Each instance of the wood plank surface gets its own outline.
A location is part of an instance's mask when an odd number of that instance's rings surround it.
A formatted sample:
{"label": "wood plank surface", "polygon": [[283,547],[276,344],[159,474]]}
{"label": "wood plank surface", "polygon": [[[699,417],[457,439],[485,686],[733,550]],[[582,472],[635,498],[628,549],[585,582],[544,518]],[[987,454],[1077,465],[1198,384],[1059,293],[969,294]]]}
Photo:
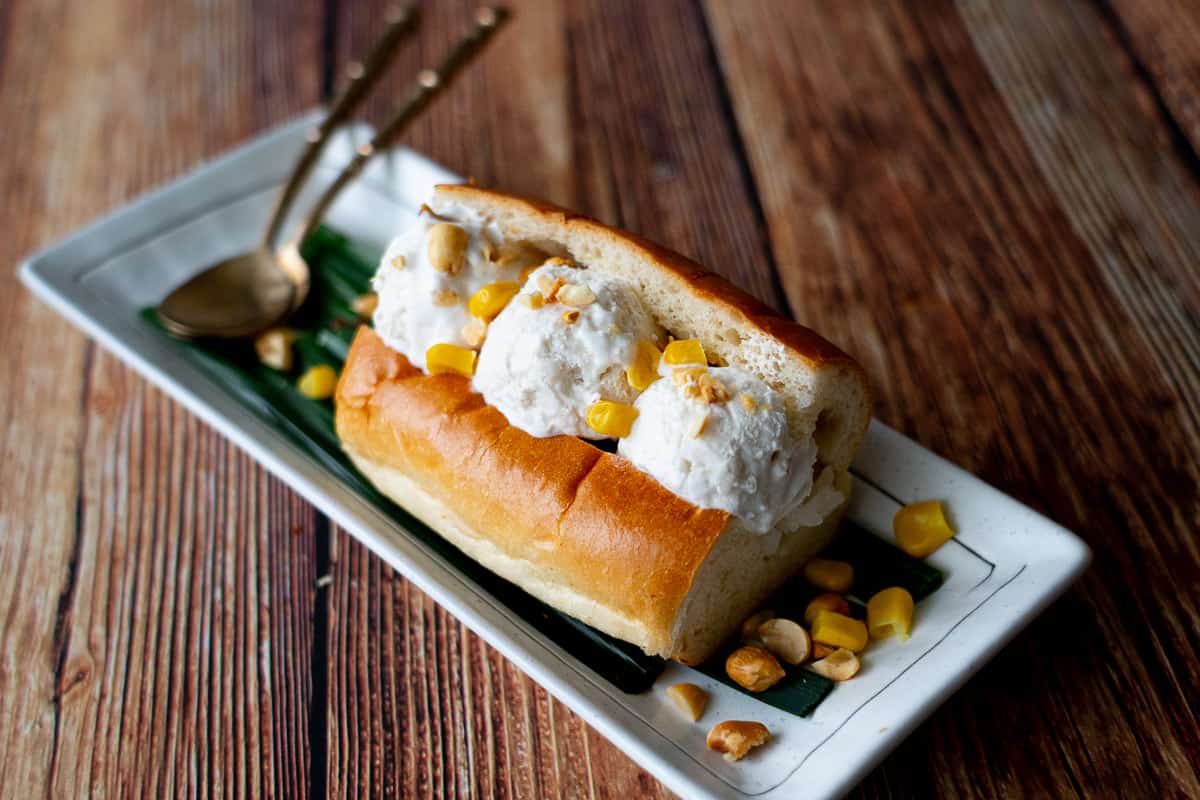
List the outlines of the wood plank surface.
{"label": "wood plank surface", "polygon": [[0,556],[8,572],[0,593],[0,796],[305,796],[309,785],[308,710],[310,692],[314,512],[241,453],[95,346],[17,286],[13,266],[27,253],[318,101],[319,67],[297,70],[299,55],[320,41],[319,4],[164,6],[115,0],[38,2],[17,0],[0,4],[0,125],[5,148],[0,160],[0,264],[0,344],[9,386],[0,397],[5,468],[0,471]]}
{"label": "wood plank surface", "polygon": [[[479,182],[562,202],[657,239],[708,264],[847,347],[872,373],[880,418],[1081,534],[1097,553],[1090,573],[905,742],[855,793],[871,797],[1200,796],[1200,591],[1200,324],[1200,162],[1197,158],[1200,18],[1190,3],[1068,0],[850,0],[846,2],[518,0],[515,22],[473,71],[413,126],[406,143]],[[671,793],[454,619],[239,452],[18,289],[11,269],[0,271],[0,345],[10,389],[1,393],[0,556],[10,575],[0,586],[0,796],[666,797]],[[319,100],[344,62],[378,35],[384,0],[151,4],[134,0],[10,0],[0,4],[0,137],[10,146],[0,152],[0,264],[5,264]],[[379,121],[417,69],[435,59],[470,22],[472,2],[424,3],[425,23],[367,112]]]}
{"label": "wood plank surface", "polygon": [[[1198,597],[1184,589],[1200,580],[1195,538],[1198,441],[1192,407],[1199,396],[1186,351],[1196,342],[1194,249],[1200,239],[1193,173],[1166,143],[1156,108],[1138,102],[1138,77],[1114,47],[1104,18],[1085,5],[1003,1],[960,4],[854,3],[781,17],[772,3],[712,3],[708,8],[740,121],[759,130],[748,146],[789,298],[798,315],[850,346],[877,379],[880,417],[1076,531],[1095,549],[1096,562],[1082,583],[950,701],[861,787],[862,795],[1038,796],[1193,795],[1200,792],[1196,709]],[[788,126],[763,126],[760,120],[787,117]]]}

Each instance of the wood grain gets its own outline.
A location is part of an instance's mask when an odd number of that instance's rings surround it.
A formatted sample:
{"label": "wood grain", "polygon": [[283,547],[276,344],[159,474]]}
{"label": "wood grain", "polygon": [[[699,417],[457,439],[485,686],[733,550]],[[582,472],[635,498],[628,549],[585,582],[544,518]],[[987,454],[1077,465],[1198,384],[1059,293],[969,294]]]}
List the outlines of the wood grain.
{"label": "wood grain", "polygon": [[297,73],[292,64],[319,29],[312,4],[249,8],[231,3],[187,8],[120,2],[18,2],[0,8],[0,114],[6,147],[0,162],[1,220],[0,343],[9,384],[0,401],[6,469],[0,472],[0,556],[9,569],[0,594],[0,796],[251,795],[303,797],[309,784],[308,722],[314,513],[229,445],[92,345],[17,286],[12,268],[21,256],[317,100],[317,69]]}
{"label": "wood grain", "polygon": [[1196,597],[1181,588],[1197,585],[1195,383],[1186,356],[1195,339],[1195,175],[1164,143],[1164,120],[1138,98],[1138,76],[1114,46],[1104,18],[1082,4],[979,2],[952,4],[855,3],[782,18],[770,3],[710,3],[708,8],[740,121],[757,131],[748,148],[789,298],[801,319],[812,321],[865,359],[880,388],[881,418],[1081,533],[1096,551],[1096,563],[1082,585],[988,667],[862,787],[862,794],[1001,796],[1195,794],[1200,788],[1194,757],[1200,747],[1194,710]]}
{"label": "wood grain", "polygon": [[[782,7],[771,0],[517,1],[515,22],[469,74],[410,130],[406,143],[476,180],[571,205],[679,248],[824,332],[863,360],[877,385],[879,417],[1084,535],[1097,553],[1091,573],[897,750],[857,791],[867,797],[1200,796],[1199,547],[1200,517],[1200,180],[1196,9],[1177,0],[1039,3],[1035,0],[861,0]],[[0,585],[0,795],[666,797],[667,790],[450,616],[213,433],[74,332],[0,270],[0,346],[9,390],[0,393],[0,556],[11,578]],[[0,263],[11,265],[33,249],[316,102],[339,66],[378,34],[384,0],[169,4],[129,0],[0,2],[0,135],[9,147],[0,152]],[[378,121],[417,69],[435,59],[469,23],[472,2],[425,3],[425,25],[368,111]]]}
{"label": "wood grain", "polygon": [[1163,106],[1172,124],[1186,139],[1186,143],[1193,152],[1200,148],[1200,101],[1195,88],[1200,85],[1200,52],[1196,49],[1200,38],[1200,6],[1187,0],[1162,0],[1148,3],[1135,0],[1108,0],[1100,5],[1100,10],[1112,16],[1113,35],[1128,47],[1129,58],[1143,73],[1145,102],[1158,102]]}

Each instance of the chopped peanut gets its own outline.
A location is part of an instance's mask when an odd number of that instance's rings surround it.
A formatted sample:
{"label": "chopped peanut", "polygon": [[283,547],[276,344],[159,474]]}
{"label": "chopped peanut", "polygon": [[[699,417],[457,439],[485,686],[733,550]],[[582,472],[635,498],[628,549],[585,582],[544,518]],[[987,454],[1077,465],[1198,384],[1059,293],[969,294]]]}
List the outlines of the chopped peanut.
{"label": "chopped peanut", "polygon": [[725,666],[727,675],[742,687],[752,692],[764,691],[779,682],[785,675],[785,671],[773,655],[766,649],[755,646],[743,646],[733,651],[727,658]]}
{"label": "chopped peanut", "polygon": [[[626,369],[627,380],[632,387],[639,391],[643,391],[659,378],[658,366],[661,358],[661,352],[652,341],[638,341],[636,356],[633,364]],[[614,335],[620,332],[614,330]]]}
{"label": "chopped peanut", "polygon": [[823,643],[857,652],[865,649],[868,639],[867,627],[864,622],[836,612],[820,610],[812,625],[812,638]]}
{"label": "chopped peanut", "polygon": [[485,228],[480,230],[480,237],[483,243],[481,249],[484,258],[489,262],[495,263],[499,257],[499,251],[496,244],[493,241]]}
{"label": "chopped peanut", "polygon": [[318,400],[326,399],[332,396],[336,388],[338,374],[330,365],[322,364],[310,368],[298,380],[297,387],[301,394],[311,399]]}
{"label": "chopped peanut", "polygon": [[630,405],[613,401],[602,400],[593,404],[588,408],[586,419],[589,427],[602,435],[615,438],[628,437],[633,423],[639,415],[638,410]]}
{"label": "chopped peanut", "polygon": [[556,301],[557,292],[566,282],[560,277],[553,277],[546,275],[540,275],[537,279],[536,283],[544,298],[547,303],[551,303]]}
{"label": "chopped peanut", "polygon": [[762,643],[759,637],[759,629],[762,624],[775,617],[774,611],[770,609],[762,609],[749,617],[743,622],[740,631],[740,638],[742,642],[750,644],[761,645]]}
{"label": "chopped peanut", "polygon": [[682,387],[682,393],[686,399],[699,400],[709,404],[727,402],[731,396],[727,386],[708,372],[706,367],[681,367],[673,370],[672,377],[675,384]]}
{"label": "chopped peanut", "polygon": [[672,370],[672,379],[675,385],[680,386],[685,386],[699,381],[700,377],[706,373],[706,367],[682,367]]}
{"label": "chopped peanut", "polygon": [[846,562],[820,558],[814,558],[803,567],[803,575],[806,580],[813,585],[828,592],[844,593],[848,591],[853,584],[854,572],[852,565]]}
{"label": "chopped peanut", "polygon": [[689,719],[694,722],[699,720],[707,706],[709,695],[705,690],[695,684],[687,683],[679,683],[668,688],[667,693],[679,710]]}
{"label": "chopped peanut", "polygon": [[753,396],[744,392],[739,397],[740,402],[744,409],[749,412],[753,412],[756,407],[756,402]]}
{"label": "chopped peanut", "polygon": [[572,324],[578,321],[581,313],[576,309],[570,309],[562,313],[561,320],[566,324]]}
{"label": "chopped peanut", "polygon": [[558,266],[562,266],[574,268],[576,266],[574,262],[567,258],[555,256],[548,258],[543,262],[543,265]]}
{"label": "chopped peanut", "polygon": [[764,744],[770,740],[770,732],[762,723],[751,721],[724,721],[711,728],[706,738],[706,743],[709,748],[717,752],[723,753],[725,759],[731,762],[740,760],[753,748]]}
{"label": "chopped peanut", "polygon": [[854,677],[859,672],[861,664],[859,658],[851,651],[843,648],[839,648],[823,658],[809,665],[810,669],[823,676],[836,681],[844,681]]}
{"label": "chopped peanut", "polygon": [[528,294],[520,295],[518,297],[519,302],[524,306],[531,309],[540,309],[544,304],[544,299],[541,292],[535,291]]}
{"label": "chopped peanut", "polygon": [[784,662],[793,665],[801,664],[808,658],[811,651],[811,642],[808,632],[796,622],[788,619],[776,618],[763,623],[758,630],[758,636],[768,650]]}
{"label": "chopped peanut", "polygon": [[373,315],[379,303],[379,296],[374,292],[368,292],[356,298],[351,304],[351,309],[360,317],[366,318]]}
{"label": "chopped peanut", "polygon": [[892,587],[880,591],[870,598],[867,607],[867,622],[870,639],[882,639],[898,634],[902,640],[908,640],[912,627],[914,604],[911,594],[902,587]]}
{"label": "chopped peanut", "polygon": [[292,369],[294,361],[292,345],[296,337],[296,332],[288,329],[274,328],[264,332],[255,339],[255,349],[261,363],[277,371],[286,372]]}
{"label": "chopped peanut", "polygon": [[689,427],[689,436],[694,439],[701,437],[706,429],[709,421],[709,416],[705,414],[696,418]]}
{"label": "chopped peanut", "polygon": [[406,268],[406,255],[400,254],[391,259],[391,266],[397,269],[402,269]]}
{"label": "chopped peanut", "polygon": [[842,595],[834,593],[825,593],[813,598],[806,607],[803,616],[804,622],[809,625],[814,621],[818,611],[823,610],[833,611],[848,616],[851,610],[848,602]]}
{"label": "chopped peanut", "polygon": [[679,340],[670,342],[665,349],[663,357],[665,362],[670,365],[697,364],[706,365],[707,361],[704,350],[699,340],[693,339]]}
{"label": "chopped peanut", "polygon": [[562,303],[569,306],[578,307],[585,307],[596,301],[596,296],[592,289],[584,285],[567,283],[557,293],[557,299]]}
{"label": "chopped peanut", "polygon": [[486,322],[491,322],[518,292],[521,286],[517,283],[510,281],[501,281],[488,284],[479,289],[469,300],[468,309],[472,315]]}
{"label": "chopped peanut", "polygon": [[462,267],[469,240],[469,235],[466,230],[459,226],[444,222],[440,222],[431,227],[427,235],[426,254],[433,268],[444,273],[456,274]]}
{"label": "chopped peanut", "polygon": [[486,335],[488,323],[481,319],[475,318],[466,323],[463,327],[461,332],[464,339],[470,347],[477,348],[481,345]]}
{"label": "chopped peanut", "polygon": [[897,512],[893,521],[893,528],[898,546],[908,554],[918,558],[925,558],[956,534],[946,519],[943,507],[940,501],[933,500],[906,505]]}
{"label": "chopped peanut", "polygon": [[434,375],[447,373],[456,374],[470,378],[474,373],[478,354],[473,350],[446,343],[439,343],[431,346],[426,353],[426,366],[429,373]]}
{"label": "chopped peanut", "polygon": [[437,289],[432,292],[432,304],[439,307],[449,307],[457,305],[460,301],[458,294],[452,290]]}

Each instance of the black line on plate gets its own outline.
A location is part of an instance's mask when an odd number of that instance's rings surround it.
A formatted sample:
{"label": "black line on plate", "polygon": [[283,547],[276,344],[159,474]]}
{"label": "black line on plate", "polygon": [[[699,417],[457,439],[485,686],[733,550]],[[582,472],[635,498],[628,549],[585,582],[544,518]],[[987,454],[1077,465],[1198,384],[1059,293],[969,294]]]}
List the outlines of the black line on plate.
{"label": "black line on plate", "polygon": [[[856,478],[890,499],[898,506],[903,506],[907,503],[865,475],[851,468],[850,473]],[[988,580],[996,568],[996,564],[962,541],[959,537],[955,536],[949,540],[959,546],[989,566],[989,573],[973,588],[977,588]]]}

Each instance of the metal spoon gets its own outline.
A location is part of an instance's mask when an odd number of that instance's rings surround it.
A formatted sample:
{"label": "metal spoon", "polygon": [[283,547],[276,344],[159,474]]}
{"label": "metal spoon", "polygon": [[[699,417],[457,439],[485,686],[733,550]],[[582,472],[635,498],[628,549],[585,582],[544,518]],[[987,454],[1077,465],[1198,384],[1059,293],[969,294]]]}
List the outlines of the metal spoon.
{"label": "metal spoon", "polygon": [[319,224],[325,213],[345,187],[362,172],[368,162],[380,152],[386,150],[439,93],[450,86],[453,81],[488,42],[501,25],[509,19],[510,13],[503,7],[485,7],[476,12],[474,28],[451,50],[437,67],[420,71],[403,104],[369,142],[358,146],[356,155],[318,199],[297,232],[279,252],[277,258],[280,268],[305,276],[304,292],[307,292],[308,269],[300,253],[300,246]]}
{"label": "metal spoon", "polygon": [[318,160],[332,133],[349,117],[381,77],[403,38],[415,29],[418,17],[415,5],[388,13],[385,32],[362,62],[352,62],[347,68],[349,82],[320,125],[309,132],[307,145],[277,201],[261,241],[255,249],[212,266],[172,291],[158,307],[158,317],[168,332],[186,338],[212,337],[233,338],[251,335],[270,326],[299,306],[307,292],[309,280],[308,271],[302,260],[277,260],[274,253],[278,232],[300,189]]}

